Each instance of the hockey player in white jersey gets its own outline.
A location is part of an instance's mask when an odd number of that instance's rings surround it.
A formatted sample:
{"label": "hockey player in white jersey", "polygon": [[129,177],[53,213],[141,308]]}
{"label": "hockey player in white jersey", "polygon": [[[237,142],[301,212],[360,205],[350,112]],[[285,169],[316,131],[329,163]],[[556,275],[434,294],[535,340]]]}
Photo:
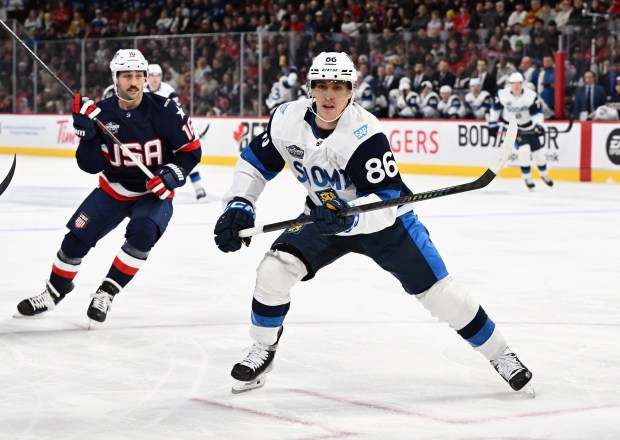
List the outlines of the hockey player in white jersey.
{"label": "hockey player in white jersey", "polygon": [[422,118],[435,118],[439,116],[438,107],[440,99],[439,95],[433,90],[433,84],[429,81],[423,81],[420,87],[419,116]]}
{"label": "hockey player in white jersey", "polygon": [[437,107],[440,117],[446,119],[459,119],[465,117],[465,109],[463,104],[461,98],[454,94],[452,89],[449,85],[445,85],[440,88],[440,100]]}
{"label": "hockey player in white jersey", "polygon": [[215,225],[215,242],[222,252],[233,252],[250,243],[250,238],[239,238],[239,231],[254,226],[256,204],[266,184],[287,166],[308,193],[302,210],[311,216],[312,223],[288,229],[277,238],[258,267],[252,304],[250,334],[255,343],[245,358],[232,367],[233,394],[264,386],[267,373],[273,369],[274,359],[291,299],[290,290],[297,282],[311,280],[320,269],[351,252],[367,255],[381,267],[395,276],[408,294],[416,297],[432,315],[447,323],[476,350],[485,357],[514,390],[529,389],[532,375],[511,350],[495,324],[480,305],[449,274],[425,227],[412,211],[412,205],[396,206],[349,216],[337,216],[335,212],[346,207],[400,197],[412,193],[401,178],[388,139],[377,118],[353,102],[356,85],[356,68],[346,53],[322,52],[314,59],[308,75],[311,100],[287,102],[276,109],[265,132],[254,138],[242,152],[235,168],[232,186],[224,196],[225,209]]}
{"label": "hockey player in white jersey", "polygon": [[[148,69],[148,81],[145,83],[144,90],[172,100],[180,107],[180,101],[174,87],[162,80],[163,72],[161,66],[158,64],[149,64]],[[198,170],[194,170],[189,175],[195,194],[197,200],[206,199],[207,194],[201,183],[202,178]]]}
{"label": "hockey player in white jersey", "polygon": [[495,98],[490,111],[489,130],[491,136],[496,136],[498,131],[500,122],[508,123],[513,120],[517,122],[519,129],[516,144],[518,160],[525,183],[528,189],[533,189],[535,185],[531,173],[531,163],[532,157],[538,169],[543,182],[549,186],[553,186],[553,182],[548,174],[545,153],[539,138],[544,135],[544,118],[539,97],[533,90],[523,87],[524,77],[520,72],[513,72],[508,79],[509,87],[499,90]]}
{"label": "hockey player in white jersey", "polygon": [[466,116],[468,118],[485,120],[488,113],[489,113],[493,98],[488,91],[482,89],[480,81],[478,78],[472,78],[469,83],[469,87],[470,91],[466,94],[464,100],[465,100]]}
{"label": "hockey player in white jersey", "polygon": [[368,111],[372,113],[376,105],[376,99],[374,91],[371,84],[373,78],[370,74],[363,78],[358,74],[358,84],[356,92],[354,98],[354,102],[358,103],[361,107]]}
{"label": "hockey player in white jersey", "polygon": [[280,104],[291,101],[295,99],[295,89],[298,79],[297,70],[294,66],[289,69],[289,74],[280,76],[280,79],[273,84],[268,97],[266,98],[265,103],[271,115]]}
{"label": "hockey player in white jersey", "polygon": [[389,117],[406,118],[414,118],[418,115],[419,111],[418,105],[420,98],[418,94],[412,91],[410,78],[406,77],[402,77],[400,80],[398,89],[394,89],[389,92],[389,102],[388,113]]}

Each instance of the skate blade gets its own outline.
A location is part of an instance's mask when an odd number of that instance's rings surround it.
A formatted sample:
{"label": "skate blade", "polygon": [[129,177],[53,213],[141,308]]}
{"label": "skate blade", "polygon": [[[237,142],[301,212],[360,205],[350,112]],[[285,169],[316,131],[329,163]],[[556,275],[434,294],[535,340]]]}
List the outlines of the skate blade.
{"label": "skate blade", "polygon": [[233,384],[231,390],[232,394],[238,394],[246,392],[263,387],[266,382],[266,374],[263,374],[253,381],[247,382],[239,381],[233,379]]}
{"label": "skate blade", "polygon": [[527,383],[525,387],[520,390],[520,392],[524,393],[526,395],[531,398],[535,398],[536,395],[535,390],[531,383]]}
{"label": "skate blade", "polygon": [[96,321],[92,319],[89,319],[87,330],[94,330],[102,326],[103,322]]}
{"label": "skate blade", "polygon": [[42,318],[47,315],[49,311],[44,312],[34,315],[24,315],[16,311],[12,316],[12,318],[19,319],[37,319]]}

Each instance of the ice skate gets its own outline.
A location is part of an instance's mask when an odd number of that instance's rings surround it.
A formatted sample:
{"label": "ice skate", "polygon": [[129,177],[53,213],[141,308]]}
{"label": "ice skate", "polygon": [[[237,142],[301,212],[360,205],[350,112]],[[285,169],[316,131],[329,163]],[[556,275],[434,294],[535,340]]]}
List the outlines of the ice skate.
{"label": "ice skate", "polygon": [[550,187],[553,187],[554,183],[547,174],[541,174],[541,179],[544,183]]}
{"label": "ice skate", "polygon": [[531,177],[526,177],[524,180],[526,186],[529,190],[533,190],[535,188],[535,184]]}
{"label": "ice skate", "polygon": [[[102,283],[97,292],[91,295],[92,299],[87,312],[87,316],[93,321],[101,323],[105,321],[115,295],[120,292],[120,288],[114,283],[107,279],[105,279]],[[93,323],[89,323],[89,329]]]}
{"label": "ice skate", "polygon": [[17,312],[12,316],[16,318],[30,317],[54,310],[55,306],[69,293],[74,289],[74,284],[72,281],[62,292],[58,292],[50,282],[46,279],[46,289],[41,293],[33,297],[22,300],[17,306]]}
{"label": "ice skate", "polygon": [[233,378],[232,393],[236,394],[249,391],[264,386],[266,382],[266,374],[274,368],[274,359],[279,339],[282,333],[282,327],[278,334],[278,338],[275,344],[271,345],[266,345],[255,342],[247,356],[239,363],[235,364],[231,372]]}
{"label": "ice skate", "polygon": [[200,200],[206,198],[207,194],[204,188],[196,188],[195,193],[197,201],[198,200]]}
{"label": "ice skate", "polygon": [[490,361],[495,370],[503,377],[513,390],[518,391],[522,390],[531,397],[535,397],[535,392],[530,382],[532,378],[532,374],[512,351],[507,347],[501,355],[496,359]]}

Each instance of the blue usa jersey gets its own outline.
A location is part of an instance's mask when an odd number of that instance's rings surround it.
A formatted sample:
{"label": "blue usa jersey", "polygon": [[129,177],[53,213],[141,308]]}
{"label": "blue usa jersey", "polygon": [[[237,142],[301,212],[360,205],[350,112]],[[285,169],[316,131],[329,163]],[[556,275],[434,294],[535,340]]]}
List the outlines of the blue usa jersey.
{"label": "blue usa jersey", "polygon": [[[317,133],[314,114],[309,111],[311,100],[298,100],[279,106],[274,113],[266,131],[254,139],[243,151],[237,163],[232,187],[224,198],[225,203],[236,196],[244,197],[255,204],[267,181],[272,179],[287,164],[299,183],[306,188],[311,205],[319,205],[336,197],[344,199],[355,206],[412,194],[401,178],[387,138],[377,118],[355,103],[346,108],[333,132],[323,139]],[[346,235],[377,232],[393,224],[397,216],[412,209],[405,207],[400,211],[393,207],[360,214],[358,223],[351,231],[341,234]]]}
{"label": "blue usa jersey", "polygon": [[[98,119],[152,172],[169,163],[177,164],[184,172],[185,176],[199,163],[201,156],[201,144],[194,132],[191,120],[175,102],[152,93],[145,93],[139,106],[131,110],[123,110],[118,105],[118,97],[113,96],[96,103],[101,110]],[[100,173],[99,182],[101,188],[117,200],[132,200],[153,193],[146,190],[145,184],[148,179],[140,169],[109,136],[97,129],[97,136],[91,140],[80,140],[76,154],[79,167],[89,173]]]}

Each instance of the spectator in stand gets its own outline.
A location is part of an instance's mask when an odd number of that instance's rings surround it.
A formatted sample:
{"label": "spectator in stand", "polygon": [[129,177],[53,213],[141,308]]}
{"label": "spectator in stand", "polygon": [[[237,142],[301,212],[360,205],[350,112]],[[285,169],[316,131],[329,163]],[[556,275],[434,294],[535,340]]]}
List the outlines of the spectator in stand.
{"label": "spectator in stand", "polygon": [[616,76],[615,81],[615,86],[612,91],[607,100],[608,104],[614,104],[613,107],[617,109],[620,115],[620,76]]}
{"label": "spectator in stand", "polygon": [[523,22],[524,27],[529,28],[533,28],[534,24],[539,17],[543,13],[541,6],[540,0],[530,0],[530,10],[527,12]]}
{"label": "spectator in stand", "polygon": [[[554,97],[555,79],[555,70],[553,58],[550,54],[543,56],[543,64],[539,72],[536,90],[542,100],[541,104],[545,103],[549,110],[549,112],[545,114],[545,118],[551,117],[555,108],[554,102],[555,96]],[[544,105],[542,110],[545,110]]]}
{"label": "spectator in stand", "polygon": [[508,25],[508,21],[510,17],[510,13],[506,10],[504,1],[498,1],[495,5],[496,10],[497,14],[495,19],[494,26],[499,26],[502,28],[506,28]]}
{"label": "spectator in stand", "polygon": [[537,73],[536,68],[533,63],[531,58],[525,55],[521,60],[521,62],[519,66],[519,70],[523,75],[526,83],[532,83],[537,80]]}
{"label": "spectator in stand", "polygon": [[24,22],[24,28],[28,31],[34,29],[38,34],[43,28],[43,16],[42,12],[34,9],[30,9],[28,16]]}
{"label": "spectator in stand", "polygon": [[412,83],[412,90],[417,93],[420,93],[421,84],[426,81],[430,81],[433,79],[426,74],[425,67],[423,62],[416,62],[414,66],[413,78]]}
{"label": "spectator in stand", "polygon": [[345,11],[343,18],[343,22],[341,26],[341,33],[351,37],[359,36],[359,27],[358,23],[354,21],[352,14],[348,11]]}
{"label": "spectator in stand", "polygon": [[417,9],[417,14],[411,21],[411,25],[410,29],[415,32],[421,29],[426,29],[428,23],[431,19],[431,15],[429,14],[427,6],[422,2]]}
{"label": "spectator in stand", "polygon": [[525,46],[530,44],[530,39],[529,34],[526,30],[524,33],[521,23],[514,23],[511,27],[509,39],[511,47],[513,51],[522,51]]}
{"label": "spectator in stand", "polygon": [[470,23],[472,19],[472,15],[469,11],[468,7],[464,4],[462,4],[459,9],[459,14],[455,18],[455,24],[454,28],[458,33],[464,34],[468,31],[470,27]]}
{"label": "spectator in stand", "polygon": [[71,38],[81,38],[84,36],[84,32],[86,27],[86,23],[82,17],[80,12],[75,11],[77,12],[73,12],[73,17],[69,25],[66,35],[66,37]]}
{"label": "spectator in stand", "polygon": [[599,106],[605,105],[607,98],[604,87],[596,84],[596,75],[591,71],[586,71],[583,76],[584,82],[584,86],[577,87],[575,94],[575,99],[573,109],[573,115],[575,119],[582,120],[592,119],[593,114]]}
{"label": "spectator in stand", "polygon": [[489,30],[494,28],[496,24],[498,17],[498,12],[496,6],[492,0],[486,0],[484,4],[484,10],[481,17],[482,28]]}
{"label": "spectator in stand", "polygon": [[446,12],[444,24],[444,29],[447,31],[454,31],[455,27],[455,21],[456,13],[451,9],[450,9]]}
{"label": "spectator in stand", "polygon": [[437,10],[433,10],[431,13],[431,18],[427,25],[427,32],[430,38],[438,38],[440,34],[443,29],[443,21],[440,17],[440,12]]}
{"label": "spectator in stand", "polygon": [[471,15],[471,18],[469,23],[468,28],[475,32],[483,27],[482,19],[484,11],[484,6],[482,2],[477,2],[474,7],[474,11]]}
{"label": "spectator in stand", "polygon": [[514,64],[508,61],[508,57],[502,54],[499,58],[499,61],[495,68],[497,79],[497,88],[503,88],[507,83],[508,77],[517,70]]}
{"label": "spectator in stand", "polygon": [[522,25],[528,12],[525,11],[523,3],[520,0],[515,3],[515,9],[510,15],[508,19],[507,26],[511,27],[515,24],[519,24]]}
{"label": "spectator in stand", "polygon": [[59,1],[56,8],[52,12],[54,26],[55,30],[58,34],[62,34],[66,33],[69,23],[71,16],[71,12],[69,8],[65,5],[63,1]]}
{"label": "spectator in stand", "polygon": [[551,4],[547,1],[543,4],[542,9],[542,11],[538,17],[538,18],[542,20],[545,26],[547,26],[551,21],[555,22],[557,14],[557,12],[552,8]]}
{"label": "spectator in stand", "polygon": [[563,0],[560,4],[560,11],[556,15],[554,19],[556,23],[559,30],[563,31],[564,27],[569,21],[573,10],[572,5],[572,0]]}
{"label": "spectator in stand", "polygon": [[487,91],[491,96],[495,96],[497,89],[497,77],[488,71],[488,64],[486,59],[479,59],[477,62],[477,67],[475,73],[480,82],[482,90]]}
{"label": "spectator in stand", "polygon": [[[90,23],[92,32],[96,36],[102,36],[106,34],[108,24],[108,20],[102,13],[102,9],[96,9],[95,16]],[[137,14],[139,15],[139,11]]]}
{"label": "spectator in stand", "polygon": [[450,71],[448,62],[445,60],[440,60],[438,67],[438,71],[433,75],[432,80],[432,84],[433,88],[437,90],[443,86],[448,85],[453,89],[456,81],[456,76]]}

